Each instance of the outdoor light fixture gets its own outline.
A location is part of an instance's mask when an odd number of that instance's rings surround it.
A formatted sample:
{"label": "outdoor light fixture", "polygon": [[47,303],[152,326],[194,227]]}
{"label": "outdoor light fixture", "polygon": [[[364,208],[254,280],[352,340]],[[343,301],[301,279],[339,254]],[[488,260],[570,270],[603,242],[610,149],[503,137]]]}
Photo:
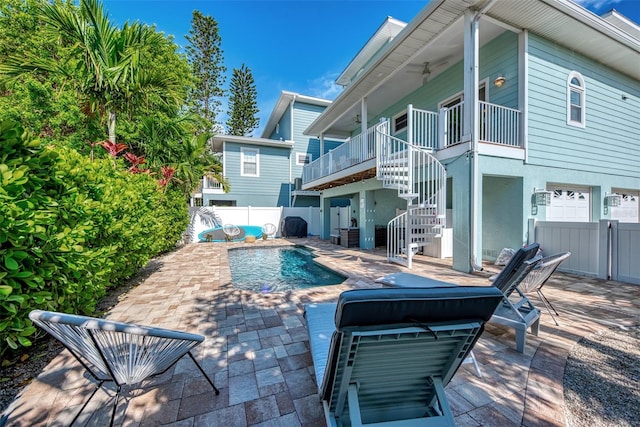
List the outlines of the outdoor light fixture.
{"label": "outdoor light fixture", "polygon": [[620,195],[616,193],[608,194],[610,193],[605,193],[604,201],[604,205],[607,207],[615,207],[620,206],[622,199],[621,195]]}
{"label": "outdoor light fixture", "polygon": [[503,86],[506,81],[506,79],[504,76],[500,75],[498,75],[498,76],[494,81],[494,85],[499,88]]}
{"label": "outdoor light fixture", "polygon": [[361,124],[362,121],[359,114],[356,114],[355,118],[354,119],[356,124]]}
{"label": "outdoor light fixture", "polygon": [[538,206],[549,206],[551,203],[551,196],[552,192],[541,189],[535,189],[534,187],[534,197],[535,205]]}

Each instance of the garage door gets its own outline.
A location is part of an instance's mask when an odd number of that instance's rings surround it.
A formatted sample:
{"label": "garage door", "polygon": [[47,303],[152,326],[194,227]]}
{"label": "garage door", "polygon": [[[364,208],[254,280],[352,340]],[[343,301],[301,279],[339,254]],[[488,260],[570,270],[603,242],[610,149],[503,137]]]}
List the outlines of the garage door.
{"label": "garage door", "polygon": [[640,222],[640,192],[633,192],[622,190],[614,190],[614,192],[622,196],[621,204],[617,207],[611,207],[611,219],[615,219],[621,222],[636,223]]}
{"label": "garage door", "polygon": [[552,221],[579,222],[590,222],[590,189],[582,187],[564,187],[554,186],[547,189],[552,192],[551,199],[551,203],[546,210],[546,221]]}

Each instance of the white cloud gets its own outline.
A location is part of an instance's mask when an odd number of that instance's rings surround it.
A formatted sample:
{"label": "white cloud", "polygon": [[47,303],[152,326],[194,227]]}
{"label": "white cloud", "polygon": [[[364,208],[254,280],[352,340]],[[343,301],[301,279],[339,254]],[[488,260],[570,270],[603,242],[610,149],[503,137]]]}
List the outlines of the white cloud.
{"label": "white cloud", "polygon": [[308,95],[320,98],[332,100],[335,99],[342,90],[342,87],[336,84],[335,80],[337,77],[337,73],[329,73],[315,79],[310,82],[310,86],[308,90]]}
{"label": "white cloud", "polygon": [[577,3],[586,8],[591,10],[595,9],[599,10],[604,8],[607,9],[613,8],[614,5],[619,3],[623,0],[573,0]]}

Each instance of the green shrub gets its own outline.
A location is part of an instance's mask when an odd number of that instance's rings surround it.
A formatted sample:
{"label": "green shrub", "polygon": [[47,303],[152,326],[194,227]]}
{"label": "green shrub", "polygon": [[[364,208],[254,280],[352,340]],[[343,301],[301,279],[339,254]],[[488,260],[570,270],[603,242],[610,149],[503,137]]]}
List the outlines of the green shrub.
{"label": "green shrub", "polygon": [[181,193],[170,188],[162,189],[153,177],[147,174],[132,174],[125,170],[123,165],[108,159],[94,161],[70,149],[43,147],[37,139],[31,139],[15,122],[0,123],[0,310],[0,355],[8,348],[31,345],[29,337],[36,331],[28,319],[28,313],[35,308],[73,313],[91,314],[108,287],[117,285],[135,273],[155,255],[173,248],[188,224],[187,206]]}

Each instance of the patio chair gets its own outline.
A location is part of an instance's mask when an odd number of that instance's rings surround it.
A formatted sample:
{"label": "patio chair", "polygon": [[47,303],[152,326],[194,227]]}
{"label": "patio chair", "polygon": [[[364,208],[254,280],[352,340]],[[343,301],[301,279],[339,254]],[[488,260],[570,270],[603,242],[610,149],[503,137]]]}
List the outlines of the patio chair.
{"label": "patio chair", "polygon": [[316,378],[328,426],[347,425],[405,426],[424,425],[456,425],[444,389],[470,352],[502,297],[501,293],[494,287],[456,287],[439,288],[386,288],[350,290],[342,293],[337,303],[307,304],[304,308]]}
{"label": "patio chair", "polygon": [[516,350],[524,354],[526,343],[526,335],[529,328],[534,336],[539,334],[540,311],[526,296],[518,287],[540,261],[542,257],[536,256],[539,245],[535,243],[518,250],[492,282],[493,286],[498,288],[503,294],[503,302],[497,308],[490,322],[514,328],[516,339]]}
{"label": "patio chair", "polygon": [[535,290],[539,298],[558,327],[559,325],[552,311],[552,308],[556,316],[560,316],[557,311],[542,292],[542,288],[561,263],[567,259],[571,254],[571,252],[563,252],[543,258],[535,267],[524,279],[519,286],[519,289],[524,293],[528,293]]}
{"label": "patio chair", "polygon": [[[541,259],[536,256],[539,245],[534,243],[517,251],[493,281],[493,286],[499,289],[503,295],[503,303],[499,305],[490,321],[514,328],[516,337],[516,347],[519,352],[524,352],[527,331],[530,327],[532,334],[537,336],[539,331],[539,324],[540,312],[518,288],[518,286]],[[427,288],[447,286],[458,286],[454,283],[444,282],[408,273],[394,273],[376,280],[389,286],[407,288]]]}
{"label": "patio chair", "polygon": [[262,232],[266,237],[268,239],[273,239],[276,233],[277,229],[275,225],[271,223],[267,223],[262,226]]}
{"label": "patio chair", "polygon": [[219,392],[190,351],[204,340],[204,336],[182,332],[83,316],[38,310],[34,310],[29,315],[30,319],[62,343],[98,383],[96,388],[72,421],[73,425],[97,391],[105,382],[112,382],[117,386],[111,416],[110,426],[112,424],[122,386],[137,384],[146,379],[164,373],[186,354],[191,358],[195,365],[209,383],[217,396]]}
{"label": "patio chair", "polygon": [[223,224],[222,229],[226,237],[227,242],[228,241],[232,241],[235,237],[239,235],[241,231],[240,228],[235,225],[231,224]]}

